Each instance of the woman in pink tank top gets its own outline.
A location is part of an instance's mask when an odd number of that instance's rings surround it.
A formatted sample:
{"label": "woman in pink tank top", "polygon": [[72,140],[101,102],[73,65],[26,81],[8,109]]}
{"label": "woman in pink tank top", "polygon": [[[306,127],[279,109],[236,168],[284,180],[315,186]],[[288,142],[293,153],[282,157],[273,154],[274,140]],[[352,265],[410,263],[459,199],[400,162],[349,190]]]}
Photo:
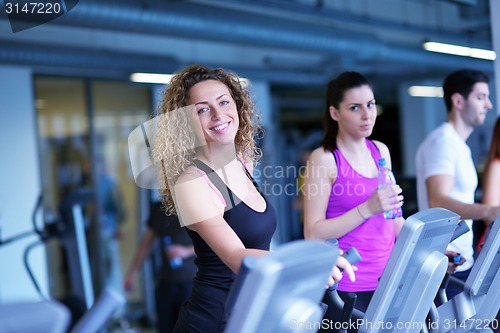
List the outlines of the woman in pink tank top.
{"label": "woman in pink tank top", "polygon": [[402,206],[403,202],[402,189],[397,185],[378,188],[377,176],[378,172],[377,160],[384,157],[391,168],[391,158],[387,146],[380,142],[367,140],[372,133],[377,115],[375,98],[370,84],[364,76],[355,72],[344,72],[328,84],[326,109],[324,116],[325,135],[320,147],[313,151],[308,162],[305,184],[305,210],[304,233],[306,238],[321,239],[336,238],[339,242],[339,247],[344,251],[354,246],[363,258],[357,265],[356,282],[344,279],[339,282],[338,291],[342,298],[348,292],[355,292],[357,296],[356,308],[365,311],[381,276],[392,250],[396,238],[404,222],[403,217],[387,221],[382,213]]}

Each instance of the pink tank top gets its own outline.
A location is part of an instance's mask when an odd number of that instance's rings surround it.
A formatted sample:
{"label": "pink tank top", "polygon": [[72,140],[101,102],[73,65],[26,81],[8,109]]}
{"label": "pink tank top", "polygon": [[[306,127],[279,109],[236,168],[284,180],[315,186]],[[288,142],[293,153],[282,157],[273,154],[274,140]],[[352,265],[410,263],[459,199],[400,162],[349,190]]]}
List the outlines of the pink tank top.
{"label": "pink tank top", "polygon": [[[371,217],[347,234],[338,239],[339,247],[345,251],[352,247],[356,248],[363,259],[357,263],[356,281],[352,282],[347,278],[343,278],[339,283],[338,290],[346,292],[367,291],[375,290],[394,246],[395,236],[393,221],[385,219],[382,213]],[[367,178],[353,169],[340,151],[336,149],[333,153],[336,160],[338,173],[336,180],[332,186],[327,209],[325,214],[327,219],[340,216],[367,200],[378,187],[378,178]],[[376,164],[381,156],[379,150],[372,141],[366,139],[366,144],[370,151]]]}

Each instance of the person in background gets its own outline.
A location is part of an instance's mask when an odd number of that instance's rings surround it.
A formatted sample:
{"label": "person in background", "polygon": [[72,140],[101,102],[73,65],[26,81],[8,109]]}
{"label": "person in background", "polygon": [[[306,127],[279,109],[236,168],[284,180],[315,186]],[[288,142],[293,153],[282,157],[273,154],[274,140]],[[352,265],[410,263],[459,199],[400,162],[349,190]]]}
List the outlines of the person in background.
{"label": "person in background", "polygon": [[305,218],[304,233],[306,238],[324,239],[337,238],[341,249],[345,251],[354,246],[359,252],[362,258],[361,262],[357,263],[356,282],[344,279],[339,282],[338,289],[339,294],[344,300],[348,292],[355,292],[357,296],[356,308],[365,311],[373,295],[393,248],[395,240],[404,222],[403,216],[389,221],[385,219],[383,212],[403,207],[402,190],[398,184],[378,189],[378,160],[384,157],[389,168],[392,167],[390,153],[386,145],[381,142],[369,140],[377,117],[376,101],[369,81],[362,75],[356,72],[344,72],[328,84],[326,95],[326,107],[324,113],[324,136],[320,147],[313,151],[308,161],[304,187],[305,209]]}
{"label": "person in background", "polygon": [[[463,281],[467,279],[474,261],[472,221],[476,220],[493,221],[500,211],[500,205],[491,205],[475,203],[475,195],[478,179],[470,148],[465,142],[476,127],[483,124],[487,113],[493,107],[489,98],[489,77],[483,72],[467,69],[462,69],[449,74],[445,79],[443,84],[444,100],[447,111],[447,121],[428,134],[417,150],[416,157],[417,194],[419,211],[431,207],[441,207],[456,213],[466,220],[470,231],[458,238],[449,245],[446,254],[450,256],[460,255],[462,259],[455,267],[456,271],[453,276]],[[449,300],[463,289],[453,283],[449,283],[446,292]]]}
{"label": "person in background", "polygon": [[152,201],[150,205],[150,213],[147,223],[147,227],[137,248],[132,261],[125,277],[124,288],[129,292],[133,287],[137,272],[151,252],[156,239],[161,247],[161,267],[155,275],[155,300],[157,333],[171,333],[177,320],[180,309],[190,296],[193,285],[192,281],[196,273],[196,267],[194,263],[195,252],[191,240],[184,229],[180,225],[178,218],[174,215],[166,215],[159,201]]}
{"label": "person in background", "polygon": [[[123,274],[121,261],[120,242],[123,235],[123,225],[126,221],[127,213],[121,189],[117,180],[107,169],[104,159],[97,159],[96,163],[97,177],[98,182],[97,186],[100,217],[100,232],[102,248],[101,254],[104,266],[105,282],[106,286],[110,287],[120,294],[124,295],[123,284]],[[125,307],[120,307],[115,313],[116,318],[123,317],[125,311]]]}
{"label": "person in background", "polygon": [[[500,206],[500,117],[498,117],[495,123],[491,140],[490,147],[485,166],[483,182],[483,194],[482,203],[493,206]],[[490,228],[492,225],[487,223],[483,234],[478,243],[478,252],[480,251]],[[498,311],[495,321],[500,321],[500,311]],[[493,331],[493,321],[489,326]]]}
{"label": "person in background", "polygon": [[[202,65],[191,65],[174,75],[164,94],[158,116],[158,125],[153,146],[153,160],[159,164],[160,185],[168,213],[176,213],[192,240],[197,257],[195,261],[198,268],[191,297],[181,310],[174,332],[223,332],[227,321],[225,309],[226,299],[242,261],[245,256],[263,257],[270,249],[270,244],[277,225],[277,217],[273,208],[251,176],[260,153],[253,141],[259,129],[255,105],[247,88],[235,74],[220,68],[213,69]],[[341,257],[339,262],[354,280],[353,268]],[[338,279],[341,275],[338,269],[334,269],[334,277]],[[333,284],[334,278],[329,278],[329,284]]]}
{"label": "person in background", "polygon": [[[482,202],[487,205],[494,206],[500,206],[500,116],[496,121],[493,130],[490,147],[485,166],[483,181],[483,193]],[[479,248],[484,241],[484,238],[489,228],[488,224],[483,236],[479,242]]]}

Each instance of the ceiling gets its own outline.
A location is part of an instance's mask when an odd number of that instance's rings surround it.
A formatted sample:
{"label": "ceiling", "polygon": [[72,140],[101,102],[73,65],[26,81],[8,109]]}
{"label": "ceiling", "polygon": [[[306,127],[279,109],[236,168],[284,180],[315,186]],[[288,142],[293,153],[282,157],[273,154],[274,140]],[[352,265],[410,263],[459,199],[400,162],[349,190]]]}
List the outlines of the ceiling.
{"label": "ceiling", "polygon": [[48,23],[14,33],[4,12],[0,16],[0,64],[30,65],[39,74],[125,79],[133,71],[172,72],[193,62],[225,67],[251,79],[269,81],[282,108],[320,108],[324,84],[331,78],[343,70],[356,70],[368,76],[375,85],[378,100],[394,103],[398,85],[400,81],[435,77],[441,78],[451,70],[462,67],[471,67],[493,73],[493,63],[489,61],[425,52],[420,45],[425,40],[440,41],[464,45],[491,48],[489,0],[187,0],[65,0],[69,12]]}

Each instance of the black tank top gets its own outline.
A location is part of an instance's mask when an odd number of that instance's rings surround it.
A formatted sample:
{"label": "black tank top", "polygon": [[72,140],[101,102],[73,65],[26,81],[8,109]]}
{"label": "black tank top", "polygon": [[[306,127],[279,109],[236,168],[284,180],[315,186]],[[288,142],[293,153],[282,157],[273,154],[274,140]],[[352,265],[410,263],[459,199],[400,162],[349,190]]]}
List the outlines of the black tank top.
{"label": "black tank top", "polygon": [[[235,278],[235,274],[222,261],[208,245],[198,233],[186,228],[195,248],[196,256],[195,263],[198,269],[193,286],[192,294],[189,300],[181,309],[177,323],[174,329],[174,333],[216,333],[223,332],[227,321],[225,307],[228,294]],[[264,212],[257,212],[249,207],[228,188],[215,171],[199,160],[195,160],[195,165],[206,173],[212,183],[223,195],[227,205],[232,205],[223,215],[225,220],[241,240],[246,248],[269,250],[271,240],[277,225],[277,216],[272,206],[262,193],[251,175],[245,170],[247,174],[266,201],[266,208]]]}
{"label": "black tank top", "polygon": [[[220,178],[216,172],[204,163],[195,159],[195,165],[201,170],[205,172],[212,183],[221,192],[225,199],[227,204],[231,203],[232,208],[226,211],[223,216],[225,220],[241,240],[246,248],[269,250],[271,240],[277,225],[277,217],[273,207],[259,189],[258,185],[245,168],[244,169],[247,175],[262,196],[266,202],[266,209],[262,212],[258,212],[252,209],[233,193]],[[196,254],[195,263],[199,269],[195,279],[200,282],[230,289],[236,275],[222,261],[202,238],[199,234],[187,228],[187,230],[193,242]]]}

